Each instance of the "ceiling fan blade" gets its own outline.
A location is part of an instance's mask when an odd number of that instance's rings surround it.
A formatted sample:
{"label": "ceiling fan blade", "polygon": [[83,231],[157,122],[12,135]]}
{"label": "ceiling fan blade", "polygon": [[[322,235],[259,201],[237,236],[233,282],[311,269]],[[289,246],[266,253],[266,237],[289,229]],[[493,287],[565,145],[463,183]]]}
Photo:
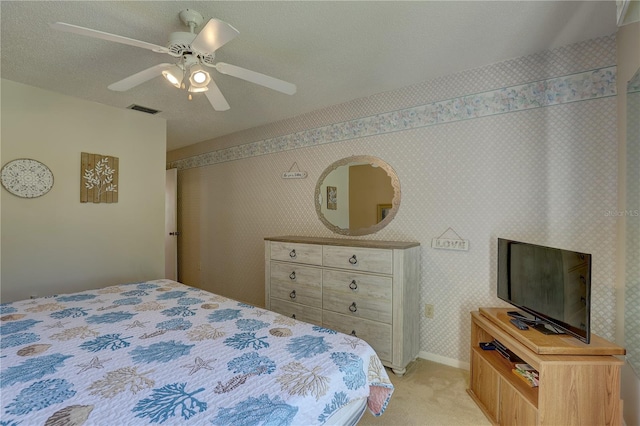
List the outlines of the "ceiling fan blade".
{"label": "ceiling fan blade", "polygon": [[126,91],[155,77],[160,76],[163,70],[171,68],[174,64],[166,63],[161,63],[132,75],[108,86],[108,89],[115,91]]}
{"label": "ceiling fan blade", "polygon": [[60,22],[49,23],[51,28],[58,30],[109,41],[115,42],[142,48],[160,53],[168,53],[169,49],[165,47],[133,39],[96,30]]}
{"label": "ceiling fan blade", "polygon": [[233,76],[245,80],[292,96],[297,90],[296,85],[253,71],[248,70],[234,65],[218,62],[215,67],[220,73]]}
{"label": "ceiling fan blade", "polygon": [[230,107],[222,93],[219,89],[215,82],[211,80],[208,86],[208,90],[204,92],[212,106],[216,111],[225,111],[230,109]]}
{"label": "ceiling fan blade", "polygon": [[204,54],[210,54],[222,46],[236,37],[240,33],[234,27],[227,23],[217,19],[212,18],[208,22],[202,29],[191,44],[192,49]]}

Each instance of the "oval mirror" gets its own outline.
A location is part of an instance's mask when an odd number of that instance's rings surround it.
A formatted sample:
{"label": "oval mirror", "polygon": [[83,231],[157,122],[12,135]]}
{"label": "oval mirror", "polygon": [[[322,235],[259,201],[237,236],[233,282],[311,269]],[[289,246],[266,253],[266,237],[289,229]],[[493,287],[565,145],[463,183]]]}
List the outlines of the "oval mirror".
{"label": "oval mirror", "polygon": [[399,208],[401,196],[399,180],[394,170],[381,159],[371,156],[353,156],[335,162],[326,169],[318,180],[315,191],[315,207],[319,218],[329,229],[338,234],[356,236],[374,233],[385,227],[395,216]]}

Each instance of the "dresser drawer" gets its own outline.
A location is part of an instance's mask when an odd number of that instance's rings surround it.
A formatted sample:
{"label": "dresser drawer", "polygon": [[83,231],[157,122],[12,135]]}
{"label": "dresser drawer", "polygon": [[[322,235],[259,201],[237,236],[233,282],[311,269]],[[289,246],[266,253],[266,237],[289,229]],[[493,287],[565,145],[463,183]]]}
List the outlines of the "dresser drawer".
{"label": "dresser drawer", "polygon": [[271,259],[289,262],[301,263],[315,265],[322,265],[322,246],[313,244],[294,243],[271,241],[270,245]]}
{"label": "dresser drawer", "polygon": [[341,313],[351,317],[364,318],[391,324],[392,320],[392,278],[388,277],[330,270],[323,270],[323,309]]}
{"label": "dresser drawer", "polygon": [[332,246],[324,246],[323,251],[323,266],[386,274],[393,274],[393,255],[392,250],[354,247]]}
{"label": "dresser drawer", "polygon": [[322,306],[322,269],[300,265],[293,263],[289,263],[271,262],[270,291],[271,297],[287,300],[291,302],[321,308]]}
{"label": "dresser drawer", "polygon": [[323,311],[323,326],[334,330],[348,334],[354,334],[358,337],[364,340],[374,349],[382,361],[392,361],[392,330],[391,325],[385,324],[364,319],[354,318],[331,312]]}
{"label": "dresser drawer", "polygon": [[322,309],[314,308],[309,307],[274,298],[272,298],[270,304],[271,310],[285,316],[320,326],[322,326]]}

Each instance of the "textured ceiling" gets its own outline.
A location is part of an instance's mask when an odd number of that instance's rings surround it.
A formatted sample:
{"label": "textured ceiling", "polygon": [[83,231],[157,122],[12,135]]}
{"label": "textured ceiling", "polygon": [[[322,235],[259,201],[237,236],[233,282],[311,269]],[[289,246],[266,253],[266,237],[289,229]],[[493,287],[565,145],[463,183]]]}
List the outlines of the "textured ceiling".
{"label": "textured ceiling", "polygon": [[[432,79],[444,75],[616,32],[616,1],[469,1],[354,1],[259,1],[138,1],[1,1],[1,76],[6,79],[121,108],[134,104],[161,110],[160,117],[167,119],[167,149],[171,150],[336,104]],[[187,8],[198,10],[207,19],[213,17],[231,23],[241,34],[216,52],[216,59],[297,84],[298,92],[291,97],[215,71],[212,75],[231,107],[229,111],[216,112],[201,93],[189,102],[185,92],[171,86],[160,76],[125,92],[114,92],[107,89],[108,85],[156,64],[174,61],[170,56],[134,47],[53,30],[47,23],[60,21],[165,46],[170,32],[186,30],[177,14]]]}

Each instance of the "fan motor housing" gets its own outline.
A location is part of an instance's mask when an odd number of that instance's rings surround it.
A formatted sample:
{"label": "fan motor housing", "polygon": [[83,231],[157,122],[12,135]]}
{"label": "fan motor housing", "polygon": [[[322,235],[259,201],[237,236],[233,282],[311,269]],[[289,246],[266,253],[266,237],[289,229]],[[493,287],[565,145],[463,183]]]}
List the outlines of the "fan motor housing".
{"label": "fan motor housing", "polygon": [[169,41],[167,47],[171,56],[178,57],[185,55],[197,54],[206,65],[213,65],[214,63],[215,54],[213,53],[203,55],[193,51],[191,47],[191,44],[197,35],[189,32],[172,32],[169,37]]}
{"label": "fan motor housing", "polygon": [[192,53],[191,44],[195,38],[196,34],[188,32],[172,32],[169,37],[169,41],[167,46],[170,51],[170,55],[178,57],[181,56],[185,53]]}

